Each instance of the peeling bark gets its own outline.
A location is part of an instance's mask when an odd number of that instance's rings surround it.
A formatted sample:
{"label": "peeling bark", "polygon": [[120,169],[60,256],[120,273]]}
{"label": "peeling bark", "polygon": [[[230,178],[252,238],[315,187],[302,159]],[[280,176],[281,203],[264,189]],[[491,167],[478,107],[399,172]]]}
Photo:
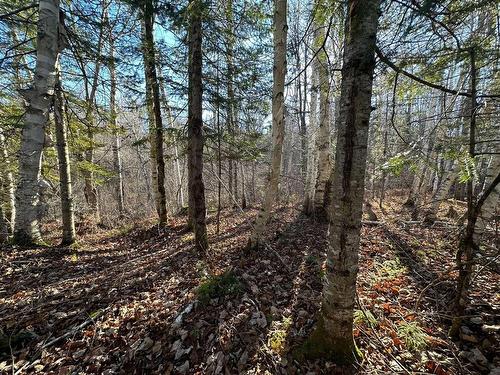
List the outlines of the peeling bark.
{"label": "peeling bark", "polygon": [[35,72],[33,85],[23,93],[26,103],[26,111],[19,155],[19,176],[17,188],[15,193],[16,203],[16,212],[14,234],[14,240],[18,243],[30,244],[41,241],[41,236],[38,223],[39,185],[42,161],[42,155],[45,138],[45,129],[48,119],[49,109],[53,99],[57,59],[59,54],[59,41],[60,17],[59,0],[40,0],[39,7],[39,17],[37,29],[37,54]]}

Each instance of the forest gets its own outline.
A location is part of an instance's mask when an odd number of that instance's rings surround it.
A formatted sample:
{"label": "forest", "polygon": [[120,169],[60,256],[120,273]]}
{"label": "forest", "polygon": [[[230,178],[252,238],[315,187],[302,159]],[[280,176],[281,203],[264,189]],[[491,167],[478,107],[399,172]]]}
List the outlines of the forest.
{"label": "forest", "polygon": [[377,374],[500,374],[500,1],[491,0],[0,0],[0,374]]}

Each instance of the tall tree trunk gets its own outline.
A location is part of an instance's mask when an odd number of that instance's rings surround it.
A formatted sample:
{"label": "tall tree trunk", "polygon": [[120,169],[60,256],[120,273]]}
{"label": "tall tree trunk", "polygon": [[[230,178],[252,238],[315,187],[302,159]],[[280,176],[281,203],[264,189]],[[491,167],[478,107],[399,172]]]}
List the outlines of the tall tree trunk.
{"label": "tall tree trunk", "polygon": [[311,215],[314,212],[313,207],[317,170],[317,150],[315,146],[317,134],[317,97],[318,99],[317,87],[318,77],[313,71],[312,79],[311,98],[309,120],[307,132],[308,136],[307,157],[307,168],[305,190],[304,211],[307,215]]}
{"label": "tall tree trunk", "polygon": [[148,89],[146,93],[149,100],[149,115],[153,117],[154,121],[149,121],[150,125],[154,126],[153,130],[149,129],[152,136],[152,154],[154,161],[152,168],[154,173],[152,173],[155,191],[156,205],[160,225],[166,225],[168,221],[166,203],[165,178],[165,165],[163,151],[163,126],[161,113],[160,96],[159,86],[156,69],[156,60],[154,43],[153,26],[154,12],[152,0],[146,0],[144,7],[144,42],[143,40],[144,56],[145,72]]}
{"label": "tall tree trunk", "polygon": [[233,82],[234,78],[234,67],[233,58],[235,38],[234,35],[233,0],[226,0],[225,15],[227,24],[226,35],[226,54],[227,76],[227,125],[229,136],[229,148],[228,171],[229,178],[228,183],[230,198],[230,202],[237,199],[238,190],[237,177],[237,166],[234,157],[236,153],[233,144],[235,140],[235,103]]}
{"label": "tall tree trunk", "polygon": [[282,154],[283,142],[285,130],[285,123],[284,86],[286,71],[287,21],[287,0],[274,0],[274,30],[273,34],[274,44],[273,92],[272,95],[272,148],[271,166],[263,204],[256,220],[254,229],[249,240],[248,248],[257,248],[261,243],[264,230],[269,220],[273,204],[276,200],[280,178]]}
{"label": "tall tree trunk", "polygon": [[[389,126],[389,97],[388,94],[386,98],[385,109],[385,119],[383,127],[383,142],[382,161],[384,164],[387,163],[388,155],[388,148]],[[383,202],[385,198],[386,188],[387,173],[385,168],[382,169],[381,180],[380,192],[379,205],[380,209],[383,209]]]}
{"label": "tall tree trunk", "polygon": [[244,163],[241,163],[241,193],[242,191],[241,207],[242,209],[246,209],[247,207],[247,196],[246,189],[245,172],[245,168]]}
{"label": "tall tree trunk", "polygon": [[306,344],[306,352],[309,357],[320,356],[330,358],[338,363],[352,363],[360,357],[353,338],[353,315],[355,303],[356,281],[358,270],[358,258],[364,189],[368,132],[371,109],[371,97],[375,60],[374,56],[379,13],[380,0],[368,0],[364,1],[350,0],[348,6],[349,12],[346,26],[340,104],[335,164],[333,171],[332,189],[334,198],[329,208],[330,225],[326,275],[321,313],[316,329]]}
{"label": "tall tree trunk", "polygon": [[37,54],[35,72],[33,85],[23,93],[26,104],[26,111],[19,155],[19,176],[17,188],[15,195],[16,201],[16,212],[14,234],[14,240],[18,243],[30,244],[41,240],[38,221],[39,188],[38,184],[41,172],[42,156],[45,138],[45,129],[48,119],[48,114],[54,91],[56,64],[60,50],[59,45],[60,17],[59,0],[40,0],[39,7],[39,16],[37,38]]}
{"label": "tall tree trunk", "polygon": [[[480,202],[476,202],[476,198],[474,194],[474,179],[471,175],[466,184],[467,204],[467,222],[465,230],[461,238],[458,251],[456,257],[457,268],[459,272],[457,280],[457,287],[453,309],[454,316],[449,334],[452,337],[457,337],[468,302],[469,292],[476,253],[479,248],[480,237],[475,233],[478,228],[477,223],[482,208]],[[472,160],[475,156],[476,148],[476,133],[477,87],[477,79],[478,71],[476,68],[476,52],[474,46],[470,50],[470,89],[471,95],[468,157]],[[496,162],[493,166],[497,169],[498,166]],[[489,199],[486,194],[482,199]],[[496,191],[496,184],[492,189]],[[498,192],[492,196],[498,196]],[[499,171],[496,170],[497,175]]]}
{"label": "tall tree trunk", "polygon": [[202,112],[202,96],[203,92],[202,73],[202,19],[203,5],[201,0],[190,0],[189,31],[189,66],[188,131],[188,173],[189,195],[189,214],[192,224],[195,236],[195,244],[199,251],[208,251],[208,243],[206,227],[206,218],[205,191],[203,179],[203,154],[204,142]]}
{"label": "tall tree trunk", "polygon": [[76,234],[74,220],[74,212],[71,177],[69,151],[67,139],[67,125],[65,119],[65,105],[61,82],[61,75],[59,63],[57,64],[56,71],[55,93],[54,100],[54,119],[55,125],[56,145],[58,156],[60,185],[61,207],[63,231],[62,240],[62,245],[68,245],[74,243],[76,239]]}
{"label": "tall tree trunk", "polygon": [[217,66],[216,85],[215,111],[214,116],[217,133],[217,203],[216,226],[216,230],[217,236],[220,232],[220,216],[222,208],[221,195],[222,197],[222,136],[222,132],[220,124],[220,91],[219,66]]}
{"label": "tall tree trunk", "polygon": [[119,133],[119,129],[117,123],[116,100],[116,92],[117,88],[116,81],[116,70],[114,54],[114,38],[112,34],[112,30],[110,29],[109,41],[110,45],[110,56],[109,69],[111,82],[110,83],[110,124],[112,131],[114,140],[112,148],[113,157],[114,183],[115,196],[120,217],[123,217],[125,212],[124,195],[123,174],[121,152],[121,141]]}
{"label": "tall tree trunk", "polygon": [[316,140],[316,147],[318,154],[317,176],[314,197],[314,215],[321,220],[326,220],[326,213],[325,200],[327,193],[327,183],[331,173],[330,140],[330,74],[326,49],[326,35],[324,22],[318,22],[318,19],[324,18],[318,13],[322,11],[322,7],[318,5],[314,25],[315,29],[314,48],[319,50],[314,61],[314,69],[318,72],[319,86],[319,123],[318,134]]}
{"label": "tall tree trunk", "polygon": [[[307,97],[306,93],[307,87],[307,69],[304,69],[303,76],[304,74],[303,85],[301,84],[300,77],[297,78],[298,100],[299,102],[299,123],[300,143],[301,147],[300,150],[301,172],[302,177],[305,183],[307,176],[307,134],[306,113]],[[297,69],[300,70],[301,68],[300,55],[300,44],[297,47]],[[304,54],[304,58],[307,62],[308,55],[307,52],[308,48],[305,48]]]}
{"label": "tall tree trunk", "polygon": [[[176,135],[174,138],[173,146],[175,158],[174,158],[173,162],[176,175],[177,184],[176,201],[178,210],[181,210],[184,206],[184,193],[182,181],[182,176],[181,172],[179,155],[178,150],[178,138]],[[158,79],[160,88],[161,100],[163,107],[165,113],[167,118],[168,127],[175,130],[175,122],[173,117],[171,108],[169,103],[167,94],[165,86],[165,81],[161,72],[161,68],[158,64]]]}
{"label": "tall tree trunk", "polygon": [[2,206],[2,210],[3,220],[5,221],[4,228],[7,234],[12,234],[14,229],[15,215],[15,203],[14,182],[11,169],[11,165],[3,131],[0,128],[0,154],[2,170],[0,174],[0,194],[2,194],[0,201],[0,206]]}
{"label": "tall tree trunk", "polygon": [[[93,169],[95,149],[95,141],[94,143],[96,123],[95,122],[95,114],[96,98],[99,80],[101,65],[101,57],[104,39],[104,27],[100,27],[96,53],[97,55],[90,89],[86,98],[87,104],[85,119],[87,127],[87,134],[90,146],[86,149],[84,157],[88,167],[83,171],[84,183],[84,194],[91,216],[98,222],[100,222],[100,211],[97,188]],[[107,15],[107,7],[106,0],[103,0],[102,7],[101,21],[104,25]],[[82,61],[82,71],[85,72],[85,67]]]}

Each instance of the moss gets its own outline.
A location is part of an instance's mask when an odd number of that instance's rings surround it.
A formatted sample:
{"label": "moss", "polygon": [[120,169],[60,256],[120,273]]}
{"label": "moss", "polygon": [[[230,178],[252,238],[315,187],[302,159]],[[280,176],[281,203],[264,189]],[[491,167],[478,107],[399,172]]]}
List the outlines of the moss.
{"label": "moss", "polygon": [[339,365],[351,365],[359,362],[362,357],[362,353],[356,345],[352,336],[345,338],[332,338],[325,330],[322,318],[320,318],[315,329],[313,331],[307,340],[299,347],[294,350],[293,355],[299,361],[321,359],[330,360]]}
{"label": "moss", "polygon": [[292,320],[290,317],[286,317],[281,321],[275,321],[271,323],[271,328],[268,337],[268,341],[267,343],[271,350],[279,354],[283,353],[286,345],[286,339],[290,328],[292,324]]}
{"label": "moss", "polygon": [[224,272],[223,274],[214,276],[210,276],[202,283],[200,285],[197,290],[197,296],[200,303],[204,304],[208,303],[211,299],[225,296],[230,295],[236,295],[240,293],[241,289],[241,284],[235,275],[231,272]]}

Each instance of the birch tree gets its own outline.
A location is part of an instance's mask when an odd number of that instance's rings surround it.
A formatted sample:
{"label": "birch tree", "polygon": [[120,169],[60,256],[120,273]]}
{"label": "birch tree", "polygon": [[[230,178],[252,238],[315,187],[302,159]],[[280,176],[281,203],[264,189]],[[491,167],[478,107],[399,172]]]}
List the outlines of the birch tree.
{"label": "birch tree", "polygon": [[371,97],[375,60],[374,56],[379,13],[380,0],[369,0],[361,2],[354,0],[350,0],[348,6],[342,75],[339,118],[335,165],[333,172],[332,188],[334,197],[329,208],[329,216],[330,224],[326,274],[321,312],[316,328],[306,345],[306,354],[311,357],[325,356],[339,363],[351,363],[360,357],[354,341],[352,332],[358,267],[359,247],[366,163],[368,128],[371,110]]}
{"label": "birch tree", "polygon": [[317,218],[326,219],[325,202],[327,181],[330,177],[331,169],[330,146],[330,74],[328,58],[326,50],[327,37],[324,13],[325,11],[325,6],[322,1],[318,1],[315,5],[316,14],[314,16],[313,28],[315,28],[314,47],[317,53],[313,63],[313,69],[318,73],[319,112],[318,133],[315,141],[315,145],[318,153],[317,160],[317,173],[314,196],[314,213]]}
{"label": "birch tree", "polygon": [[42,153],[45,141],[45,128],[47,124],[49,110],[54,92],[56,65],[60,51],[58,35],[62,26],[59,4],[59,0],[39,0],[39,18],[37,28],[37,50],[35,72],[32,86],[23,92],[26,105],[19,157],[19,177],[15,195],[16,201],[16,211],[14,233],[14,240],[19,243],[29,244],[41,241],[37,212],[39,201],[39,182],[41,174]]}
{"label": "birch tree", "polygon": [[287,0],[275,0],[274,5],[274,29],[273,33],[274,45],[273,89],[272,96],[272,146],[271,165],[263,203],[256,220],[254,228],[249,240],[248,247],[252,249],[261,245],[263,233],[269,219],[273,204],[276,200],[280,179],[282,152],[285,128],[284,91],[284,87],[286,71],[287,21]]}

